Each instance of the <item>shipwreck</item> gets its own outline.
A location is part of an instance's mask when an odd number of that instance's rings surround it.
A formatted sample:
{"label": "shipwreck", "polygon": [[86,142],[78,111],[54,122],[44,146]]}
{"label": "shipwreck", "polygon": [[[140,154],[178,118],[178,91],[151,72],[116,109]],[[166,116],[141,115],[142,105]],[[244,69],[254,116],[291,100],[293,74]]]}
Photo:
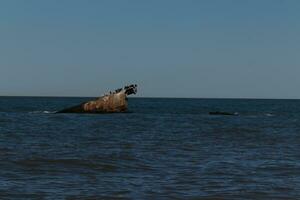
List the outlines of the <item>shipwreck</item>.
{"label": "shipwreck", "polygon": [[100,97],[96,99],[82,103],[78,105],[74,106],[61,110],[55,113],[117,113],[126,112],[128,108],[128,100],[127,96],[138,93],[137,92],[137,86],[138,85],[134,84],[133,85],[129,85],[111,92]]}

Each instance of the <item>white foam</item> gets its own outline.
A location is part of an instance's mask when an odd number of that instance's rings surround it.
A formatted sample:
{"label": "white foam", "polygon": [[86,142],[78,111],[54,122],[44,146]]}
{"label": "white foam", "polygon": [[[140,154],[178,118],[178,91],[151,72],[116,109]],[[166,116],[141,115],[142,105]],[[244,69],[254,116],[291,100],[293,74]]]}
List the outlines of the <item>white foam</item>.
{"label": "white foam", "polygon": [[56,112],[54,111],[32,111],[28,113],[32,114],[51,114]]}

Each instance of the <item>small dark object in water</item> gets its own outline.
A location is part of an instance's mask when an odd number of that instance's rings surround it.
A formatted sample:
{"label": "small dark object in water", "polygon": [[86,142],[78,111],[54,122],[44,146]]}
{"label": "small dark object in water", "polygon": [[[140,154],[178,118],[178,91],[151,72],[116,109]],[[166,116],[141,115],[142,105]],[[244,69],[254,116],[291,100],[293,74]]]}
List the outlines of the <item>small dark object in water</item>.
{"label": "small dark object in water", "polygon": [[55,113],[113,113],[126,112],[128,107],[127,98],[128,95],[135,94],[137,93],[137,85],[129,85],[119,89],[115,90],[115,92],[111,92],[94,100],[82,103],[82,104],[68,108],[62,110]]}
{"label": "small dark object in water", "polygon": [[225,115],[236,116],[239,114],[237,112],[233,113],[227,112],[223,112],[218,111],[214,112],[209,112],[210,115]]}

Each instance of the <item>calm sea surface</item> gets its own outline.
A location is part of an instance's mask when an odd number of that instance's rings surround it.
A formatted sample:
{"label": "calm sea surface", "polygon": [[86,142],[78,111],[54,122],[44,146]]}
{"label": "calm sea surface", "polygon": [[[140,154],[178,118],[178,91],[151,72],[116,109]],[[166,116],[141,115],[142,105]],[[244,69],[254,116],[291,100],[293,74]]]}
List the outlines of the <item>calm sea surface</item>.
{"label": "calm sea surface", "polygon": [[[0,199],[285,199],[300,199],[300,100],[255,100],[189,99],[163,99],[129,98],[130,112],[122,114],[55,114],[51,112],[88,100],[84,98],[44,98],[0,97]],[[240,116],[217,116],[209,115],[209,111],[239,112]]]}

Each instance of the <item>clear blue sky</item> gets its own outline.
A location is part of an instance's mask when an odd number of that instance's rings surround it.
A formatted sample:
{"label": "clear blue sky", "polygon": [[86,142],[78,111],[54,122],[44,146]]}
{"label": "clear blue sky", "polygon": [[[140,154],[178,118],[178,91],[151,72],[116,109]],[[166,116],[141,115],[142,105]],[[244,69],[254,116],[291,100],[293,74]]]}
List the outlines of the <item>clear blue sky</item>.
{"label": "clear blue sky", "polygon": [[106,91],[120,87],[127,83],[137,83],[139,87],[139,96],[156,97],[218,97],[283,98],[300,98],[300,1],[296,0],[157,0],[19,0],[1,0],[0,5],[0,95],[97,96]]}

